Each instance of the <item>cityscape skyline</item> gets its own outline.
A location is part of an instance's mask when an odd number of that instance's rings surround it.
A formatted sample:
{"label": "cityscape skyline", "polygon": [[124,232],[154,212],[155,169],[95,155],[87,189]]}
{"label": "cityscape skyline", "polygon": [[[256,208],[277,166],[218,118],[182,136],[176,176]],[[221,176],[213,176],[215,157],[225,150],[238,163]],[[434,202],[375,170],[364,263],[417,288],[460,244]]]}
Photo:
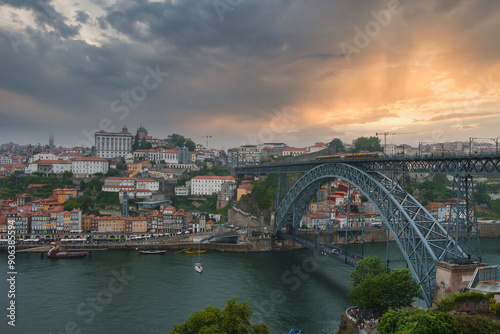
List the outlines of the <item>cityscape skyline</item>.
{"label": "cityscape skyline", "polygon": [[47,143],[50,133],[54,133],[55,145],[76,146],[91,142],[95,130],[119,131],[126,124],[134,135],[139,124],[144,125],[154,137],[162,138],[176,132],[204,145],[206,135],[211,135],[209,147],[220,149],[270,142],[283,142],[298,147],[338,138],[347,143],[360,136],[369,137],[381,132],[398,133],[387,137],[387,143],[416,145],[420,142],[466,141],[470,137],[497,138],[500,121],[500,75],[499,50],[494,37],[500,26],[499,14],[500,4],[496,2],[436,1],[415,2],[401,1],[283,3],[279,1],[227,2],[189,0],[181,2],[142,1],[123,3],[107,0],[82,0],[76,4],[57,0],[23,1],[7,0],[1,6],[0,35],[2,68],[0,72],[0,129],[2,142]]}

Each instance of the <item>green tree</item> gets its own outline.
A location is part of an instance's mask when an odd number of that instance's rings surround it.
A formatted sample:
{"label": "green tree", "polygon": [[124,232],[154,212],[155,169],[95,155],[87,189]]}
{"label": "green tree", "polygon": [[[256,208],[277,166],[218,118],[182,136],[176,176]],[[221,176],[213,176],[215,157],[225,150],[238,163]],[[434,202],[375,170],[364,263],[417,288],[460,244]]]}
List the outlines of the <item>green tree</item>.
{"label": "green tree", "polygon": [[174,147],[184,147],[185,140],[184,136],[177,134],[173,134],[171,140],[172,143]]}
{"label": "green tree", "polygon": [[106,172],[106,176],[111,177],[118,176],[120,173],[121,172],[117,169],[109,169],[107,173]]}
{"label": "green tree", "polygon": [[406,268],[397,268],[390,273],[389,278],[388,286],[390,287],[389,301],[388,303],[389,307],[400,308],[400,307],[412,305],[415,299],[415,297],[419,296],[422,292],[420,288],[420,284],[414,281],[412,276],[410,270]]}
{"label": "green tree", "polygon": [[390,273],[390,269],[384,264],[380,256],[374,257],[367,257],[359,261],[350,275],[351,286],[355,287],[357,286],[370,275],[376,276],[382,274],[386,274]]}
{"label": "green tree", "polygon": [[94,202],[92,198],[90,197],[85,196],[82,196],[74,198],[68,200],[62,204],[65,210],[70,211],[74,209],[81,209],[83,214],[92,214],[92,209],[94,206]]}
{"label": "green tree", "polygon": [[147,139],[143,138],[142,139],[140,142],[140,144],[139,148],[142,149],[150,149],[152,148],[152,144],[149,142],[145,140]]}
{"label": "green tree", "polygon": [[354,140],[354,148],[352,149],[352,153],[357,153],[361,151],[378,152],[383,152],[384,150],[380,143],[380,138],[372,136],[370,137],[360,137]]}
{"label": "green tree", "polygon": [[380,257],[371,258],[367,257],[359,262],[351,274],[351,284],[353,288],[349,294],[352,300],[360,307],[369,310],[376,311],[384,311],[391,307],[399,307],[411,305],[416,297],[421,294],[420,285],[413,281],[410,270],[399,268],[391,272],[389,268],[385,267]]}
{"label": "green tree", "polygon": [[253,313],[253,311],[246,300],[238,304],[239,297],[235,297],[227,300],[224,309],[222,310],[215,306],[208,306],[202,311],[193,313],[183,324],[174,325],[173,330],[168,333],[173,334],[196,334],[200,333],[207,334],[217,334],[221,333],[236,334],[244,333],[251,334],[265,334],[270,332],[267,325],[261,323],[251,324],[250,320]]}
{"label": "green tree", "polygon": [[140,148],[139,137],[140,136],[136,133],[132,147],[133,150],[136,150]]}
{"label": "green tree", "polygon": [[334,138],[328,145],[330,147],[334,147],[336,148],[336,152],[345,152],[345,148],[342,141],[338,138]]}
{"label": "green tree", "polygon": [[488,202],[488,208],[494,212],[498,216],[500,216],[500,199],[495,199],[497,200],[492,200]]}
{"label": "green tree", "polygon": [[41,171],[34,171],[32,174],[36,176],[40,176],[40,177],[44,175],[45,174]]}
{"label": "green tree", "polygon": [[250,196],[254,198],[258,205],[259,209],[265,209],[270,208],[276,195],[278,178],[278,174],[270,174],[265,181],[259,182],[254,182],[254,187]]}
{"label": "green tree", "polygon": [[65,171],[62,173],[62,177],[67,178],[71,178],[73,177],[73,173],[70,171]]}
{"label": "green tree", "polygon": [[192,152],[196,150],[196,144],[191,140],[187,140],[184,145],[188,150],[188,151]]}
{"label": "green tree", "polygon": [[474,198],[477,204],[488,204],[488,203],[491,199],[487,192],[487,188],[486,183],[478,183],[475,187],[475,191]]}
{"label": "green tree", "polygon": [[424,311],[420,310],[397,310],[389,309],[382,317],[378,326],[377,327],[377,331],[383,334],[408,332],[415,324],[419,315]]}

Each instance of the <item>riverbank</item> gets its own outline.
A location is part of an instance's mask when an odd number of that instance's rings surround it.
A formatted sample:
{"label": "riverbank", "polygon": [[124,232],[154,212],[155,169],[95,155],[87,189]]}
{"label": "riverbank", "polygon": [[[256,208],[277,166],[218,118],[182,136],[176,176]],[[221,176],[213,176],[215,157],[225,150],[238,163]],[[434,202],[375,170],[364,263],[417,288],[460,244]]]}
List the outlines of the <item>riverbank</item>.
{"label": "riverbank", "polygon": [[[204,237],[203,235],[193,235],[193,236],[182,238],[175,237],[171,238],[154,238],[147,241],[135,242],[128,241],[116,242],[104,242],[79,244],[65,243],[64,247],[71,250],[96,251],[111,250],[142,249],[146,248],[151,249],[181,250],[187,248],[198,248],[199,243],[198,240]],[[279,240],[273,244],[273,240],[270,235],[255,237],[246,237],[246,235],[242,234],[237,244],[201,243],[201,249],[211,250],[223,252],[245,253],[258,252],[284,251],[298,249],[302,249],[303,247],[293,245],[286,240]],[[347,244],[376,243],[386,243],[388,234],[387,228],[383,227],[378,228],[372,227],[367,227],[362,237],[360,232],[356,237],[349,236]],[[318,231],[318,241],[340,245],[345,244],[345,239],[346,233],[345,229],[335,229],[331,231]],[[485,238],[489,238],[500,237],[500,223],[478,223],[480,237]],[[16,244],[16,252],[46,252],[50,249],[50,245],[46,244],[42,245],[38,244]],[[315,238],[315,231],[307,231],[302,233],[311,238]],[[0,245],[0,252],[7,251],[8,245]],[[394,237],[389,234],[389,240],[394,242]]]}
{"label": "riverbank", "polygon": [[[138,242],[121,242],[99,243],[87,243],[79,244],[63,243],[62,248],[69,251],[97,251],[120,250],[133,250],[137,249],[160,250],[185,250],[183,249],[199,250],[197,249],[223,252],[238,253],[268,252],[279,251],[287,251],[299,249],[303,249],[302,246],[293,245],[289,243],[284,243],[272,246],[272,238],[249,238],[245,241],[236,243],[237,244],[209,243],[202,243],[201,245],[195,241],[160,241]],[[47,252],[53,245],[44,244],[46,245],[16,245],[16,252],[21,253],[25,252],[32,253]],[[1,245],[0,251],[7,250],[7,245]]]}
{"label": "riverbank", "polygon": [[[386,227],[366,227],[363,236],[361,234],[360,229],[353,229],[358,233],[355,237],[352,234],[348,235],[347,244],[360,244],[364,241],[366,243],[378,243],[387,242],[388,232]],[[318,231],[318,240],[323,242],[339,244],[340,245],[346,243],[346,229],[334,229],[331,231]],[[478,223],[479,237],[488,238],[500,237],[500,223]],[[301,232],[308,236],[308,237],[315,238],[315,231],[311,230],[306,232]],[[389,241],[395,241],[394,237],[389,232]]]}

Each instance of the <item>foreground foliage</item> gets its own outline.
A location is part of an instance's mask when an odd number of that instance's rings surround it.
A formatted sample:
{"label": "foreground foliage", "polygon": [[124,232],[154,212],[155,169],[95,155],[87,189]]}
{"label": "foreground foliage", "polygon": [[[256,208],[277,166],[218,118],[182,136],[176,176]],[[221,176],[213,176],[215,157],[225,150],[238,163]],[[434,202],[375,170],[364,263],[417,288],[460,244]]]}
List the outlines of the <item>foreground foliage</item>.
{"label": "foreground foliage", "polygon": [[476,292],[470,292],[468,293],[457,293],[449,297],[444,298],[439,301],[435,308],[427,310],[419,309],[410,309],[396,310],[390,309],[381,319],[377,329],[382,334],[396,333],[445,334],[466,334],[470,333],[479,334],[500,333],[500,323],[482,315],[474,314],[459,314],[449,313],[455,310],[460,309],[460,305],[465,302],[479,302],[483,300],[489,300],[490,313],[497,316],[498,304],[490,295],[486,295]]}
{"label": "foreground foliage", "polygon": [[173,334],[196,334],[200,333],[207,334],[217,334],[221,333],[236,334],[265,334],[269,333],[268,326],[262,323],[252,324],[250,321],[253,311],[246,300],[238,304],[239,296],[226,300],[226,304],[223,310],[215,306],[208,306],[202,311],[193,313],[185,323],[174,326],[173,330],[168,333]]}
{"label": "foreground foliage", "polygon": [[391,272],[383,263],[380,257],[368,258],[359,261],[355,268],[351,273],[351,284],[353,287],[349,295],[356,305],[366,310],[375,311],[385,311],[390,308],[397,308],[411,305],[416,297],[421,294],[420,284],[414,282],[410,270],[399,268]]}

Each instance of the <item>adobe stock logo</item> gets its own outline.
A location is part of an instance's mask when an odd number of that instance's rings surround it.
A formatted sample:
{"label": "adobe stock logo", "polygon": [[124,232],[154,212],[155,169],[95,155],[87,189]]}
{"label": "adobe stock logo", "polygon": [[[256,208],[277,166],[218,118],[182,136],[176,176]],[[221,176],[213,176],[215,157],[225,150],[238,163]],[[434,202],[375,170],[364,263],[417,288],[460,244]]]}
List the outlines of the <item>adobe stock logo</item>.
{"label": "adobe stock logo", "polygon": [[390,0],[387,4],[387,9],[384,9],[377,12],[372,10],[370,13],[374,19],[366,23],[363,31],[357,26],[354,27],[355,35],[353,39],[353,45],[343,41],[339,45],[343,55],[349,64],[351,61],[351,55],[355,54],[359,54],[361,50],[369,46],[373,39],[379,35],[383,28],[387,27],[391,22],[393,15],[398,14],[402,11],[399,0]]}

